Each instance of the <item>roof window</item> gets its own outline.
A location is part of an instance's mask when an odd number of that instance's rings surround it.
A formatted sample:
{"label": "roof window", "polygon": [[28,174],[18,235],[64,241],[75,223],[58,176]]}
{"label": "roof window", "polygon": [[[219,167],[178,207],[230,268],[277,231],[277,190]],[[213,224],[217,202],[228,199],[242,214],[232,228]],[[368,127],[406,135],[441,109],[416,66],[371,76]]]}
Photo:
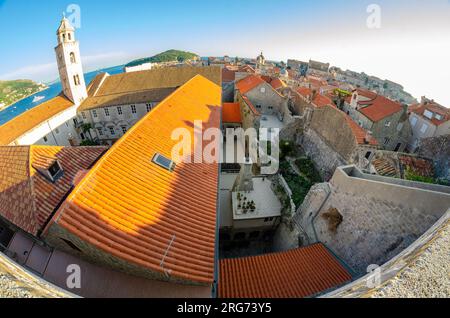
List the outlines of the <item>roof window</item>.
{"label": "roof window", "polygon": [[63,176],[63,169],[61,165],[57,159],[52,157],[40,156],[35,159],[35,161],[32,166],[35,169],[42,175],[51,182],[55,182]]}
{"label": "roof window", "polygon": [[158,153],[156,153],[153,158],[152,161],[154,163],[167,170],[171,172],[175,169],[176,165],[173,161],[162,155]]}

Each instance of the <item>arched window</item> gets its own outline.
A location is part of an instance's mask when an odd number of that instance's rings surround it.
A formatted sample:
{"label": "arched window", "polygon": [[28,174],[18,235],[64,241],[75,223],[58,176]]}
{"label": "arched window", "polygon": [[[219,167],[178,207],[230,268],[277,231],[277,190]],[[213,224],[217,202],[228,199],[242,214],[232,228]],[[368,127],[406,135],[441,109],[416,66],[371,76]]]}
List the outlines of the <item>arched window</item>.
{"label": "arched window", "polygon": [[76,85],[80,85],[80,80],[79,75],[74,75],[73,79],[74,77],[74,84]]}
{"label": "arched window", "polygon": [[71,38],[71,33],[68,33],[68,39],[70,42]]}
{"label": "arched window", "polygon": [[76,60],[74,52],[71,52],[70,55],[70,62],[72,63],[76,63]]}

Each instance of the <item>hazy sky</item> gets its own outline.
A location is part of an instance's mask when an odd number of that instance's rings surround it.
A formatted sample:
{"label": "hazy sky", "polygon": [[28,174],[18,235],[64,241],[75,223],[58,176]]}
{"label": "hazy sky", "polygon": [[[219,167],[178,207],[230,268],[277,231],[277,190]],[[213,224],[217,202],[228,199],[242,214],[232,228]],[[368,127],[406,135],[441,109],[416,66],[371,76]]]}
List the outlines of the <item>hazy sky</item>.
{"label": "hazy sky", "polygon": [[[231,56],[254,57],[262,50],[267,59],[282,60],[293,58],[307,61],[311,58],[344,68],[359,71],[398,82],[417,98],[425,94],[450,108],[450,0],[401,0],[393,1],[335,0],[331,1],[267,0],[228,0],[216,1],[194,0],[148,1],[128,0],[124,1],[80,0],[67,1],[57,0],[0,0],[0,79],[28,78],[40,81],[49,81],[58,77],[53,48],[56,44],[56,31],[63,11],[67,11],[68,4],[77,4],[81,9],[81,28],[77,30],[85,71],[125,63],[134,58],[148,56],[171,48],[193,51],[203,56],[227,54]],[[366,23],[370,14],[366,11],[370,4],[378,4],[381,9],[380,28],[369,28]]]}

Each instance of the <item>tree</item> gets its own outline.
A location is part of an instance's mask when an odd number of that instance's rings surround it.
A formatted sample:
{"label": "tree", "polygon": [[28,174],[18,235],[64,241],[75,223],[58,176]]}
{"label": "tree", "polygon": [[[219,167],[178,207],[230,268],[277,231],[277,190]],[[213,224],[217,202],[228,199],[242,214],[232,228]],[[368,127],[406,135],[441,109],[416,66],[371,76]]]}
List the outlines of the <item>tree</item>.
{"label": "tree", "polygon": [[92,124],[90,123],[84,123],[81,127],[82,130],[84,134],[88,133],[90,138],[88,138],[92,141],[93,141],[92,134],[91,135]]}

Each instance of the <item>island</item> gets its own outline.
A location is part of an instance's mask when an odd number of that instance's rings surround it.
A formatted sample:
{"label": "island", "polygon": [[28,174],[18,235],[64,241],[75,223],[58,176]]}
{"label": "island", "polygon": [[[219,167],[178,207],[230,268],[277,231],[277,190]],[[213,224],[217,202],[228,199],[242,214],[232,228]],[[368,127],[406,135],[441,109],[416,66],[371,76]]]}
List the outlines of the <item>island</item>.
{"label": "island", "polygon": [[185,62],[191,60],[195,60],[200,59],[198,55],[194,53],[177,50],[172,49],[161,53],[156,55],[152,57],[143,58],[132,61],[124,66],[127,67],[133,67],[148,63],[160,63],[181,62]]}
{"label": "island", "polygon": [[46,85],[29,80],[12,80],[8,81],[0,81],[0,111],[3,110],[17,102],[38,92],[42,91],[48,88]]}

